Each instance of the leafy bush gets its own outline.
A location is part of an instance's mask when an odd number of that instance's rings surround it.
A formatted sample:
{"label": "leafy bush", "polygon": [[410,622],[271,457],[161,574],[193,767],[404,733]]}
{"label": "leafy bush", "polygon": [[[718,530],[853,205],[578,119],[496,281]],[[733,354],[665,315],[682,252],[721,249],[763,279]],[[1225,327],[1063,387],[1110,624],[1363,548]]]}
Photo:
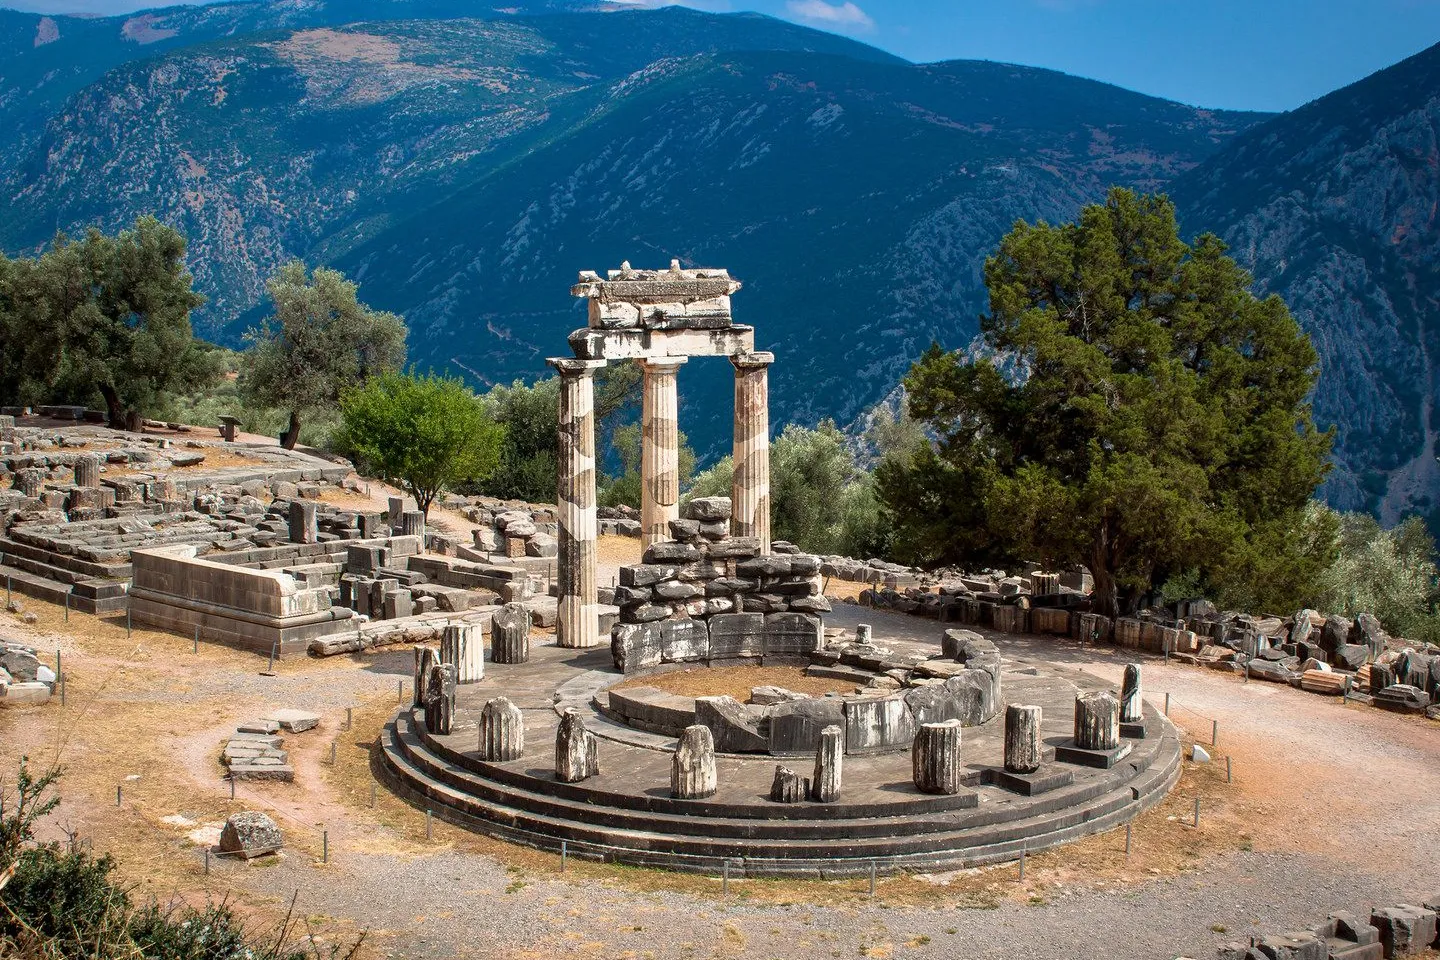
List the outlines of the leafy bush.
{"label": "leafy bush", "polygon": [[[154,900],[136,906],[128,889],[114,875],[118,865],[112,858],[64,849],[59,843],[38,843],[34,837],[34,826],[59,803],[53,789],[61,774],[59,768],[35,777],[22,757],[13,795],[0,788],[0,921],[0,956],[42,960],[83,957],[95,960],[300,960],[321,955],[294,942],[288,917],[276,930],[257,936],[246,930],[232,909],[224,902],[199,908],[176,902],[164,907]],[[333,947],[329,956],[354,957],[360,945],[358,940],[346,953]]]}
{"label": "leafy bush", "polygon": [[1420,517],[1411,517],[1387,532],[1368,514],[1350,513],[1339,515],[1336,562],[1321,576],[1319,587],[1319,608],[1351,617],[1363,611],[1376,615],[1388,633],[1414,641],[1440,641],[1440,618],[1436,614],[1436,543]]}

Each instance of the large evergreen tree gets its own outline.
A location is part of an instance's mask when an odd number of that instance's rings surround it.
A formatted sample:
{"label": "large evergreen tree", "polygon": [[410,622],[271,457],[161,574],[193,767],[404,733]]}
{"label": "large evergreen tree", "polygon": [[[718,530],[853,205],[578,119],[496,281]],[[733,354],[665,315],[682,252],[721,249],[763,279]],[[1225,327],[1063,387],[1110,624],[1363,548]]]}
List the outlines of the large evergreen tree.
{"label": "large evergreen tree", "polygon": [[1189,246],[1180,239],[1170,201],[1117,189],[1070,225],[1017,224],[984,266],[991,311],[982,318],[983,356],[972,358],[932,346],[905,378],[912,413],[936,440],[910,459],[880,466],[880,494],[897,527],[895,549],[904,559],[926,565],[996,563],[1032,558],[1052,565],[1084,563],[1094,573],[1096,609],[1113,616],[1159,578],[1179,571],[1199,571],[1203,583],[1235,567],[1294,564],[1283,530],[1299,523],[1306,503],[1324,474],[1331,436],[1315,430],[1307,401],[1318,363],[1313,347],[1277,296],[1259,300],[1249,292],[1250,278],[1208,234]]}

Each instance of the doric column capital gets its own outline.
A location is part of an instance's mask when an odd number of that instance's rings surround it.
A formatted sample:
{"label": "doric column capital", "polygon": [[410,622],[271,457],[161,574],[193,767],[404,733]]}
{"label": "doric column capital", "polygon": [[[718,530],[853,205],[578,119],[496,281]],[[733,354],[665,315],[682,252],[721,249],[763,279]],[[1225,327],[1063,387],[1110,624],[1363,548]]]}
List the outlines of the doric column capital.
{"label": "doric column capital", "polygon": [[688,362],[688,357],[677,356],[673,357],[640,358],[639,362],[647,371],[662,372],[676,372],[680,366]]}
{"label": "doric column capital", "polygon": [[608,361],[600,360],[586,360],[574,358],[548,358],[546,363],[556,370],[562,377],[585,377],[592,376],[594,372],[606,366]]}
{"label": "doric column capital", "polygon": [[729,358],[737,370],[749,370],[765,368],[774,363],[775,355],[771,352],[753,352],[742,354],[733,355]]}

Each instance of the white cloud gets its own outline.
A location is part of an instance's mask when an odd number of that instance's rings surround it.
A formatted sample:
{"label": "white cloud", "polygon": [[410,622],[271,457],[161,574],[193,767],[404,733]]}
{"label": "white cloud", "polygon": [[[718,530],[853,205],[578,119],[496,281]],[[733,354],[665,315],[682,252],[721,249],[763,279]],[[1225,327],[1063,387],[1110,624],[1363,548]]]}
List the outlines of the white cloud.
{"label": "white cloud", "polygon": [[788,0],[786,7],[789,14],[797,18],[817,25],[844,30],[870,31],[875,27],[873,19],[852,0],[834,4],[821,0]]}

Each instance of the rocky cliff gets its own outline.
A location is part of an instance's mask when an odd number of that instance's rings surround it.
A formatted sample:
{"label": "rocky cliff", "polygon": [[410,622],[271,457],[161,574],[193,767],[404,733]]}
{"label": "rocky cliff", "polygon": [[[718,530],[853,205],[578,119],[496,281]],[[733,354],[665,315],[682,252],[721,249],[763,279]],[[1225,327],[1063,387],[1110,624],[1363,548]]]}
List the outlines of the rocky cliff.
{"label": "rocky cliff", "polygon": [[1373,511],[1389,523],[1409,512],[1433,513],[1440,502],[1440,466],[1436,462],[1435,398],[1440,387],[1440,246],[1440,49],[1439,45],[1375,75],[1249,130],[1171,187],[1186,229],[1215,231],[1231,244],[1233,254],[1255,274],[1257,291],[1279,293],[1312,336],[1321,356],[1321,378],[1314,398],[1318,421],[1337,425],[1336,468],[1324,491],[1335,506]]}

